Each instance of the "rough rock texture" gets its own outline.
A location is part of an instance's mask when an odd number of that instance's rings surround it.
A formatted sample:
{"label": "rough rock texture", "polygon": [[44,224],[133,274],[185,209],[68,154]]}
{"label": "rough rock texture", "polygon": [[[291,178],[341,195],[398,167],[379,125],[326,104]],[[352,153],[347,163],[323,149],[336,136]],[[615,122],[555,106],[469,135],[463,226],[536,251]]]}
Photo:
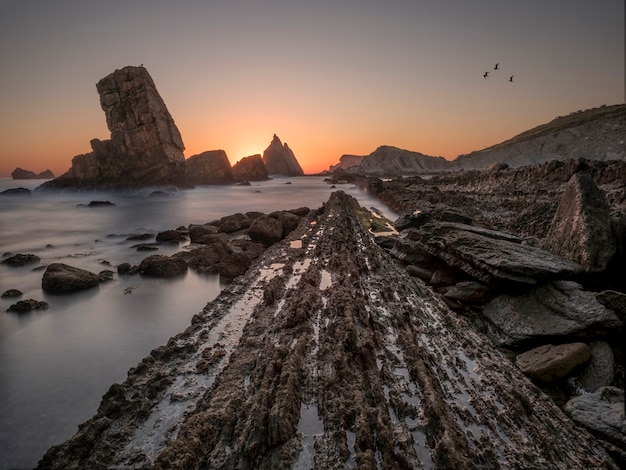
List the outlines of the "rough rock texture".
{"label": "rough rock texture", "polygon": [[267,215],[263,215],[253,221],[247,231],[248,235],[252,241],[261,243],[268,246],[279,241],[283,238],[283,223],[278,219]]}
{"label": "rough rock texture", "polygon": [[89,271],[78,268],[61,263],[52,263],[46,269],[42,278],[42,288],[45,292],[54,293],[67,293],[90,288],[97,286],[101,281],[98,275]]}
{"label": "rough rock texture", "polygon": [[233,175],[236,181],[242,182],[245,181],[263,181],[268,179],[268,171],[261,155],[259,153],[254,155],[243,158],[236,163],[232,168]]}
{"label": "rough rock texture", "polygon": [[1,264],[5,264],[12,267],[16,267],[25,266],[31,264],[40,263],[40,257],[36,255],[32,254],[21,254],[17,254],[11,255],[6,258],[2,260]]}
{"label": "rough rock texture", "polygon": [[583,336],[587,339],[604,336],[622,325],[615,313],[598,302],[593,292],[583,290],[579,284],[569,281],[556,281],[534,288],[530,292],[521,294],[503,294],[488,302],[483,309],[483,314],[491,323],[489,334],[496,344],[504,346],[516,346],[527,342],[540,340],[549,341],[557,337],[565,337],[574,338]]}
{"label": "rough rock texture", "polygon": [[610,209],[604,194],[596,185],[588,173],[576,173],[566,185],[547,235],[543,245],[545,249],[580,264],[588,271],[602,271],[606,269],[609,263],[617,251],[616,242],[611,225],[610,214]]}
{"label": "rough rock texture", "polygon": [[229,160],[224,150],[215,150],[211,151],[206,151],[200,154],[192,156],[186,160],[186,182],[193,185],[231,184],[235,181]]}
{"label": "rough rock texture", "polygon": [[295,176],[302,176],[304,173],[291,149],[287,145],[286,143],[283,145],[278,137],[274,134],[272,142],[270,144],[265,150],[263,154],[263,158],[268,174],[274,175]]}
{"label": "rough rock texture", "polygon": [[565,411],[579,424],[585,427],[605,443],[605,447],[613,448],[611,453],[622,465],[626,464],[626,419],[624,411],[624,390],[613,387],[604,387],[592,394],[585,394],[572,398],[565,406]]}
{"label": "rough rock texture", "polygon": [[614,379],[615,373],[615,365],[614,354],[609,344],[603,341],[597,341],[589,343],[590,353],[590,359],[577,377],[577,384],[586,391],[592,393],[602,387],[611,385]]}
{"label": "rough rock texture", "polygon": [[[94,417],[79,427],[78,433],[65,443],[51,448],[39,463],[41,469],[152,467],[158,469],[219,468],[324,468],[617,468],[598,443],[586,430],[578,427],[480,334],[475,333],[466,320],[452,313],[424,283],[416,282],[375,244],[356,214],[363,212],[354,200],[337,191],[320,211],[312,212],[285,241],[271,246],[255,264],[193,319],[190,327],[142,360],[123,383],[112,385]],[[302,240],[302,248],[292,248],[291,241]]]}
{"label": "rough rock texture", "polygon": [[162,255],[153,255],[143,259],[138,268],[140,273],[147,276],[156,277],[174,277],[182,275],[186,273],[189,265],[182,259],[172,256],[170,257]]}
{"label": "rough rock texture", "polygon": [[7,310],[7,312],[24,313],[29,312],[33,310],[45,310],[50,306],[45,302],[41,301],[37,301],[33,299],[24,299],[26,300],[21,300],[16,303],[11,305]]}
{"label": "rough rock texture", "polygon": [[451,163],[442,157],[435,157],[429,156],[416,152],[409,151],[390,146],[382,146],[363,158],[359,167],[359,171],[369,175],[400,175],[426,173],[437,171],[446,171]]}
{"label": "rough rock texture", "polygon": [[20,179],[49,179],[54,178],[54,174],[49,169],[37,174],[31,171],[27,170],[17,167],[11,174],[13,180]]}
{"label": "rough rock texture", "polygon": [[516,357],[516,364],[522,371],[526,375],[540,382],[547,383],[566,377],[572,370],[588,361],[591,355],[590,349],[585,343],[570,343],[568,344],[555,345],[549,344],[543,345],[520,354]]}
{"label": "rough rock texture", "polygon": [[58,178],[43,184],[43,188],[73,187],[80,188],[115,188],[175,184],[185,184],[184,179],[185,160],[183,154],[184,146],[181,136],[152,79],[144,67],[127,66],[112,73],[99,81],[96,86],[111,136],[109,140],[102,141],[96,138],[91,141],[92,152],[74,157],[70,170]]}

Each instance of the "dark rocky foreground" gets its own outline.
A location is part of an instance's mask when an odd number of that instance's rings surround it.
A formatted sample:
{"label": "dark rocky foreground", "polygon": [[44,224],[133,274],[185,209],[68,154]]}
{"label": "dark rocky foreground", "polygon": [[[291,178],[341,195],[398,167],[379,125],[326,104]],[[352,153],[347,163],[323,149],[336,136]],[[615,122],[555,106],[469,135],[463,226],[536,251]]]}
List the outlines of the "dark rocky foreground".
{"label": "dark rocky foreground", "polygon": [[249,269],[194,318],[190,327],[153,352],[128,373],[127,381],[110,387],[97,412],[70,440],[47,451],[38,468],[344,468],[348,466],[370,468],[618,468],[592,434],[577,425],[462,316],[454,313],[432,289],[413,277],[377,244],[360,221],[368,216],[351,197],[336,191],[325,206],[306,215],[288,238],[271,246]]}

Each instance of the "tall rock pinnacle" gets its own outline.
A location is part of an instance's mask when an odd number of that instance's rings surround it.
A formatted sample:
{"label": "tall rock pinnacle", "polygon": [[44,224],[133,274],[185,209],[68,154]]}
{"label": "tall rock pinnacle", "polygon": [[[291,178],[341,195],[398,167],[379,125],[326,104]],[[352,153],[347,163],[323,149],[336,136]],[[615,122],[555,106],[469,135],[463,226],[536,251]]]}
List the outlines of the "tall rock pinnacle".
{"label": "tall rock pinnacle", "polygon": [[287,145],[286,143],[283,145],[275,133],[272,141],[263,154],[263,160],[269,174],[283,175],[288,176],[302,176],[304,173],[293,152]]}
{"label": "tall rock pinnacle", "polygon": [[60,177],[45,184],[43,187],[118,188],[170,184],[185,185],[185,159],[183,154],[184,146],[181,136],[156,87],[147,70],[143,67],[127,66],[112,73],[100,80],[96,86],[100,99],[101,106],[105,113],[107,125],[111,133],[110,140],[91,140],[92,153],[74,156],[71,169]]}

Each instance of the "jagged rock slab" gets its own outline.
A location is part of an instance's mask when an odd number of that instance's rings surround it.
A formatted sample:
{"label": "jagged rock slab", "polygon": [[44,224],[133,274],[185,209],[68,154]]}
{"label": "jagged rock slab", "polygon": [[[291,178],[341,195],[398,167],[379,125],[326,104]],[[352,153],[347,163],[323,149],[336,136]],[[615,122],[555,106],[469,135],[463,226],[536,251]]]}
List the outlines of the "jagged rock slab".
{"label": "jagged rock slab", "polygon": [[304,173],[295,156],[292,150],[288,147],[287,143],[283,144],[275,133],[272,141],[263,153],[263,159],[268,174],[282,175],[287,176],[302,176]]}
{"label": "jagged rock slab", "polygon": [[263,181],[268,179],[268,172],[266,168],[261,155],[260,154],[256,154],[240,159],[232,168],[233,175],[236,181],[244,182],[245,181]]}
{"label": "jagged rock slab", "polygon": [[488,284],[522,284],[533,285],[540,281],[563,278],[570,278],[582,271],[582,266],[536,247],[519,243],[516,238],[510,235],[461,224],[449,223],[438,223],[423,229],[429,229],[427,234],[422,238],[421,248],[426,252],[443,260],[449,265],[460,269],[476,279]]}
{"label": "jagged rock slab", "polygon": [[38,468],[106,468],[141,467],[177,469],[200,468],[415,468],[617,468],[590,434],[577,426],[462,318],[454,315],[424,283],[414,280],[377,246],[356,215],[361,209],[355,200],[338,191],[321,210],[311,212],[285,240],[270,247],[246,273],[195,316],[190,327],[153,352],[129,373],[125,383],[112,385],[95,416],[80,427],[73,439],[48,451]]}
{"label": "jagged rock slab", "polygon": [[513,346],[540,341],[550,341],[556,338],[570,338],[583,337],[590,340],[592,334],[599,337],[605,336],[613,330],[621,326],[621,322],[615,313],[597,301],[595,293],[583,290],[579,284],[571,281],[555,281],[535,288],[528,292],[519,294],[503,294],[493,299],[484,306],[482,313],[490,322],[489,335],[495,343],[501,346]]}

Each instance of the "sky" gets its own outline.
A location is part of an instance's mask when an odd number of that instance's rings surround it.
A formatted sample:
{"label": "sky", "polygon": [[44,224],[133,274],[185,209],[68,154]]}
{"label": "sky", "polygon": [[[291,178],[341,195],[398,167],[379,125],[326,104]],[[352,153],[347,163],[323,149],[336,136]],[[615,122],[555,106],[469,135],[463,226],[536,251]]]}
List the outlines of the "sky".
{"label": "sky", "polygon": [[338,162],[342,154],[367,155],[383,144],[450,159],[501,142],[535,126],[578,110],[624,102],[624,0],[175,0],[0,0],[0,177],[8,177],[17,166],[37,173],[50,168],[57,176],[70,169],[72,156],[91,151],[89,140],[110,138],[95,86],[100,79],[125,65],[145,65],[184,139],[186,158],[207,150],[225,149],[231,163],[266,149],[275,134],[291,148],[306,173],[317,173]]}

